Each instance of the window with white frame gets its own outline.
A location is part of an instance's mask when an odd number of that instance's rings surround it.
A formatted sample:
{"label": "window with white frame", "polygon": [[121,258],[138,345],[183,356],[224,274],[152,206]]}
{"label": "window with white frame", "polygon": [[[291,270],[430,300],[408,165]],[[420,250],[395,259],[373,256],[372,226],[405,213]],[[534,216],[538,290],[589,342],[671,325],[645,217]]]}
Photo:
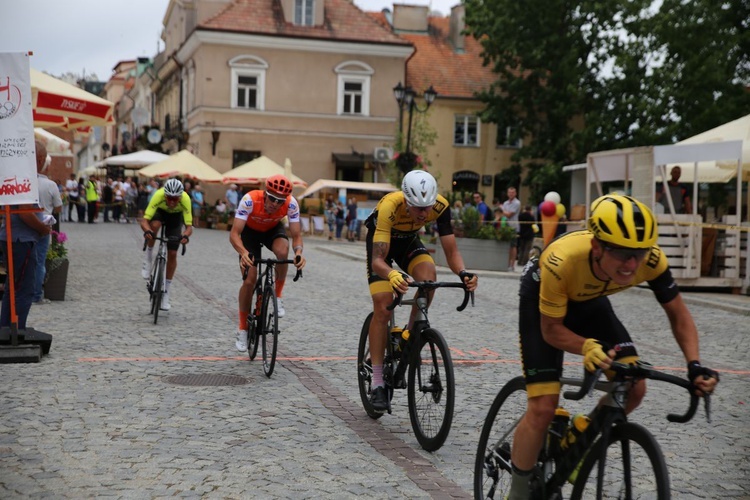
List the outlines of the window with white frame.
{"label": "window with white frame", "polygon": [[314,0],[295,0],[294,15],[294,22],[296,25],[309,26],[314,26]]}
{"label": "window with white frame", "polygon": [[229,61],[231,69],[231,80],[232,108],[238,108],[260,110],[264,110],[265,78],[268,65],[263,59],[252,56],[238,56]]}
{"label": "window with white frame", "polygon": [[455,115],[454,132],[454,146],[479,146],[479,135],[480,121],[478,117],[473,115]]}
{"label": "window with white frame", "polygon": [[348,61],[338,65],[334,70],[338,76],[338,85],[337,114],[342,115],[354,115],[369,116],[370,87],[371,77],[374,71],[369,65],[355,61]]}
{"label": "window with white frame", "polygon": [[506,126],[498,125],[497,130],[496,146],[501,147],[518,148],[522,147],[522,141],[518,127]]}

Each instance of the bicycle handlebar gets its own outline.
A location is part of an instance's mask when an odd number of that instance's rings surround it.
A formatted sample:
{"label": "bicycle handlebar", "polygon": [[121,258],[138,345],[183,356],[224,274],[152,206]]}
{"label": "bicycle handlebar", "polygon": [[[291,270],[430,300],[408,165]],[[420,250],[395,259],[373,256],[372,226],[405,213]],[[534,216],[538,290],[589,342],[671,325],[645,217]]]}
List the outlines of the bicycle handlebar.
{"label": "bicycle handlebar", "polygon": [[[609,369],[615,373],[614,380],[637,379],[649,379],[667,382],[686,389],[690,395],[690,406],[684,415],[668,413],[667,418],[670,422],[681,423],[687,422],[693,418],[697,410],[699,398],[694,392],[696,388],[690,381],[680,377],[661,372],[653,368],[647,363],[639,361],[635,364],[625,364],[614,361]],[[579,400],[592,391],[603,370],[598,368],[593,374],[584,369],[584,376],[583,383],[578,391],[564,391],[563,395],[566,399]],[[704,395],[706,416],[710,423],[710,395]]]}
{"label": "bicycle handlebar", "polygon": [[[474,303],[474,293],[468,291],[465,284],[461,282],[443,282],[423,281],[421,282],[409,282],[407,286],[417,288],[421,290],[433,290],[439,288],[462,288],[464,291],[464,297],[461,305],[457,307],[457,311],[463,311],[468,304],[470,298],[473,307]],[[403,294],[394,291],[395,297],[391,304],[387,306],[387,310],[391,311],[402,302]]]}
{"label": "bicycle handlebar", "polygon": [[[180,241],[184,238],[187,238],[183,235],[176,237],[169,237],[165,238],[156,236],[152,234],[152,239],[155,241],[160,241],[169,242]],[[144,237],[143,251],[145,251],[148,243],[148,239]],[[186,250],[186,246],[183,242],[182,247],[182,251],[181,255],[184,255]]]}
{"label": "bicycle handlebar", "polygon": [[[267,265],[286,264],[295,264],[300,257],[296,255],[295,259],[284,259],[280,260],[276,259],[258,259],[253,261],[253,266],[257,267],[258,263]],[[297,269],[295,276],[293,279],[294,282],[303,277],[301,269]],[[246,268],[243,272],[243,282],[247,277],[249,268]]]}

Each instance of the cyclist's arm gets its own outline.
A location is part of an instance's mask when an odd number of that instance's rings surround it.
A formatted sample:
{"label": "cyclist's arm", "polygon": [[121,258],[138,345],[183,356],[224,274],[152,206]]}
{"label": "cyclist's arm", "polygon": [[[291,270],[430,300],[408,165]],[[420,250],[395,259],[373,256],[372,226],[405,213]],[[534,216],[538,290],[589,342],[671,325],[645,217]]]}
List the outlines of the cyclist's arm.
{"label": "cyclist's arm", "polygon": [[460,271],[465,270],[465,266],[464,261],[457,247],[457,243],[454,234],[449,234],[440,236],[441,245],[445,254],[446,260],[451,270],[457,275],[458,275]]}
{"label": "cyclist's arm", "polygon": [[289,232],[292,238],[292,246],[295,257],[295,262],[298,255],[300,259],[295,263],[295,267],[300,270],[304,268],[305,263],[305,259],[302,254],[303,250],[303,243],[301,226],[301,222],[289,222]]}
{"label": "cyclist's arm", "polygon": [[253,264],[249,252],[244,246],[241,235],[246,223],[246,219],[235,217],[232,226],[229,239],[232,246],[241,258],[241,266],[244,268]]}
{"label": "cyclist's arm", "polygon": [[192,235],[192,205],[190,197],[186,192],[183,192],[180,201],[180,207],[182,211],[183,215],[183,220],[184,224],[189,227]]}

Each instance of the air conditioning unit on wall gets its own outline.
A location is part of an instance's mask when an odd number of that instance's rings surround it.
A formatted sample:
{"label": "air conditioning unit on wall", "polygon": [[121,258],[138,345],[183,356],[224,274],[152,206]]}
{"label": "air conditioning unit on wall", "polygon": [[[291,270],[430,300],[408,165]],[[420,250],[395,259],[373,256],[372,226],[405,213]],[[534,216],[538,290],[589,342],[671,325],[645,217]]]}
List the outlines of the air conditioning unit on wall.
{"label": "air conditioning unit on wall", "polygon": [[393,155],[393,151],[391,148],[383,147],[375,147],[374,150],[374,157],[377,162],[386,163],[392,159]]}

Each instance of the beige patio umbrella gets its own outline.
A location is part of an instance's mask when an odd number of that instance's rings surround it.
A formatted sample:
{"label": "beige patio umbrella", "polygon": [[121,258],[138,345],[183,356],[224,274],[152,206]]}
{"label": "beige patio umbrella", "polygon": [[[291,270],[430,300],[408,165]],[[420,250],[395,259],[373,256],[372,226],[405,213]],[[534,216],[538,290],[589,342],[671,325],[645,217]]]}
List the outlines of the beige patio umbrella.
{"label": "beige patio umbrella", "polygon": [[[264,155],[224,173],[221,177],[224,184],[229,184],[233,183],[247,185],[258,185],[264,182],[266,178],[279,174],[288,176],[295,187],[306,188],[307,184],[304,180],[293,174],[287,175],[285,168],[279,165]],[[291,169],[291,162],[289,164]]]}
{"label": "beige patio umbrella", "polygon": [[178,176],[198,180],[205,183],[222,183],[222,177],[220,173],[204,162],[199,158],[186,150],[182,150],[166,159],[143,168],[138,171],[139,177],[158,178],[166,178]]}

